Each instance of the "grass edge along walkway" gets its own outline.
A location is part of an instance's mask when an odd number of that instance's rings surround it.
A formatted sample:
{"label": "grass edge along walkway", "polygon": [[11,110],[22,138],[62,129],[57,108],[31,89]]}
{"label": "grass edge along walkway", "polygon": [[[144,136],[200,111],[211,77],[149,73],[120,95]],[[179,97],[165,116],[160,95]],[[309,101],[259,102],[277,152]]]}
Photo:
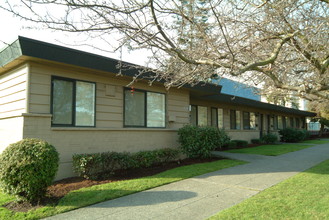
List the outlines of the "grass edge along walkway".
{"label": "grass edge along walkway", "polygon": [[7,203],[14,200],[16,198],[5,194],[0,191],[0,220],[13,219],[38,219],[54,215],[90,205],[101,202],[117,198],[167,184],[208,173],[219,170],[247,163],[242,161],[224,159],[212,162],[184,166],[165,171],[161,173],[152,176],[129,180],[115,182],[83,188],[78,190],[72,191],[62,198],[56,206],[47,206],[26,212],[27,213],[19,212],[15,213],[3,207]]}
{"label": "grass edge along walkway", "polygon": [[246,200],[232,207],[222,211],[209,218],[209,220],[222,219],[299,219],[329,219],[329,211],[328,207],[329,201],[328,185],[329,179],[329,159],[319,164],[282,182],[265,190]]}
{"label": "grass edge along walkway", "polygon": [[319,145],[317,144],[322,144],[329,143],[329,139],[317,139],[313,140],[308,140],[300,142],[301,143],[315,144]]}
{"label": "grass edge along walkway", "polygon": [[234,153],[238,153],[255,154],[269,156],[276,156],[284,154],[291,152],[298,151],[306,148],[313,147],[316,145],[304,144],[300,143],[298,144],[287,144],[267,145],[263,145],[255,147],[248,148],[236,149],[227,150],[224,152]]}

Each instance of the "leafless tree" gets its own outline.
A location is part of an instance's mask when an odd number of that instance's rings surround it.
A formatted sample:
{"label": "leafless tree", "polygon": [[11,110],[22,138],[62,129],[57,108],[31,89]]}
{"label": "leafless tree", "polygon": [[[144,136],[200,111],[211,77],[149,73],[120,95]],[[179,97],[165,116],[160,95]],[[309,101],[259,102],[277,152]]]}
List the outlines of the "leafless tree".
{"label": "leafless tree", "polygon": [[[329,62],[329,35],[328,0],[187,0],[57,0],[16,0],[4,0],[0,7],[24,19],[42,24],[49,28],[72,32],[82,32],[111,44],[113,37],[117,35],[115,48],[126,47],[133,50],[140,49],[147,49],[153,52],[150,61],[157,71],[156,78],[166,79],[166,87],[179,86],[186,83],[193,84],[199,81],[206,81],[216,76],[236,76],[253,85],[261,85],[265,88],[267,93],[273,92],[286,94],[293,93],[310,100],[329,101],[329,74],[328,70]],[[200,10],[207,13],[207,19],[195,19],[200,15]],[[194,10],[184,10],[185,3],[194,4]],[[185,34],[183,30],[188,30],[190,34]]]}

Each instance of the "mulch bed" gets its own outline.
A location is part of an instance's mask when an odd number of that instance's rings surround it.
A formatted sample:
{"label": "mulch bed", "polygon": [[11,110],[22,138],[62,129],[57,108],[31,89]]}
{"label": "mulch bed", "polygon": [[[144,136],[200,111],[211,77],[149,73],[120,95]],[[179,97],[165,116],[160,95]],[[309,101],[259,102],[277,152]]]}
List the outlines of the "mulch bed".
{"label": "mulch bed", "polygon": [[174,162],[163,164],[158,166],[154,166],[147,168],[136,169],[126,170],[119,170],[116,174],[105,179],[97,180],[88,180],[81,177],[77,177],[69,178],[54,182],[47,190],[47,197],[38,203],[36,204],[31,204],[27,202],[12,202],[3,206],[10,210],[17,212],[26,212],[32,209],[39,208],[51,204],[56,205],[60,199],[71,191],[90,186],[113,182],[138,178],[155,175],[155,174],[171,169],[182,166],[190,165],[199,163],[203,163],[215,161],[221,158],[210,158],[208,159],[186,159]]}

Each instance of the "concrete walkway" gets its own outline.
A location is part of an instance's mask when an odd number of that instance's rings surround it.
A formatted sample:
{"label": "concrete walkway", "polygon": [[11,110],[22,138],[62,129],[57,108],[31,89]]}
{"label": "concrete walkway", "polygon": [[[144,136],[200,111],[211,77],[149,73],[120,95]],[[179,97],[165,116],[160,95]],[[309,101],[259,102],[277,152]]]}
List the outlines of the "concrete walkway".
{"label": "concrete walkway", "polygon": [[120,219],[192,219],[204,219],[209,217],[222,210],[232,206],[254,195],[263,190],[276,184],[329,158],[329,144],[322,144],[295,152],[290,153],[275,157],[241,154],[235,154],[223,152],[215,152],[215,154],[250,162],[250,163],[217,171],[185,180],[127,196],[75,210],[48,218],[49,219]]}

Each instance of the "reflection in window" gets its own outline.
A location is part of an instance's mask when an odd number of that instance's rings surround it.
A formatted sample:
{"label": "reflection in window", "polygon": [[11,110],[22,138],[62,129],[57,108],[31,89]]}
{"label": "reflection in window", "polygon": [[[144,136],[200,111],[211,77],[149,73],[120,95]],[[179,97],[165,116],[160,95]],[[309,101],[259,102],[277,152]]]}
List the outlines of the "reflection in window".
{"label": "reflection in window", "polygon": [[71,125],[73,123],[72,119],[73,111],[73,82],[69,81],[55,79],[52,83],[53,83],[52,92],[52,115],[53,113],[52,123],[55,124]]}
{"label": "reflection in window", "polygon": [[95,98],[95,84],[91,83],[77,81],[76,84],[76,109],[75,107],[76,113],[76,125],[79,126],[93,126],[94,124],[95,116],[94,111],[95,101],[94,96]]}
{"label": "reflection in window", "polygon": [[52,121],[52,125],[73,126],[95,126],[95,83],[85,82],[74,80],[73,79],[59,78],[54,77],[52,80]]}
{"label": "reflection in window", "polygon": [[300,128],[300,119],[299,118],[295,118],[296,124],[296,128]]}
{"label": "reflection in window", "polygon": [[216,127],[218,126],[218,121],[217,116],[218,118],[217,108],[211,108],[211,126]]}
{"label": "reflection in window", "polygon": [[197,106],[193,105],[191,105],[190,108],[191,109],[190,116],[190,123],[195,126],[197,125]]}
{"label": "reflection in window", "polygon": [[256,113],[252,112],[250,114],[250,129],[256,129],[258,125],[258,115],[257,117]]}
{"label": "reflection in window", "polygon": [[250,129],[250,113],[248,112],[243,112],[243,129],[248,130]]}
{"label": "reflection in window", "polygon": [[283,129],[283,117],[282,116],[278,116],[278,129]]}
{"label": "reflection in window", "polygon": [[294,126],[294,118],[292,117],[288,118],[290,119],[290,127],[293,128]]}
{"label": "reflection in window", "polygon": [[223,128],[223,109],[217,108],[211,108],[211,126],[221,128]]}
{"label": "reflection in window", "polygon": [[198,115],[197,113],[198,117],[197,116],[198,120],[198,125],[201,126],[207,126],[208,122],[206,121],[208,120],[207,113],[207,107],[203,106],[197,106],[198,110],[197,111]]}
{"label": "reflection in window", "polygon": [[165,127],[165,96],[164,94],[148,92],[147,95],[147,127]]}
{"label": "reflection in window", "polygon": [[165,112],[165,94],[144,91],[138,90],[134,90],[132,93],[130,89],[125,89],[124,97],[125,103],[124,115],[125,120],[124,121],[124,125],[130,127],[161,127],[161,128],[165,127],[165,119],[166,121]]}
{"label": "reflection in window", "polygon": [[223,128],[223,109],[218,109],[218,128]]}
{"label": "reflection in window", "polygon": [[241,128],[241,124],[240,111],[232,110],[230,110],[230,128],[233,129],[239,129]]}
{"label": "reflection in window", "polygon": [[125,90],[125,125],[128,126],[145,126],[145,93],[143,92],[135,91],[132,94],[129,90]]}

